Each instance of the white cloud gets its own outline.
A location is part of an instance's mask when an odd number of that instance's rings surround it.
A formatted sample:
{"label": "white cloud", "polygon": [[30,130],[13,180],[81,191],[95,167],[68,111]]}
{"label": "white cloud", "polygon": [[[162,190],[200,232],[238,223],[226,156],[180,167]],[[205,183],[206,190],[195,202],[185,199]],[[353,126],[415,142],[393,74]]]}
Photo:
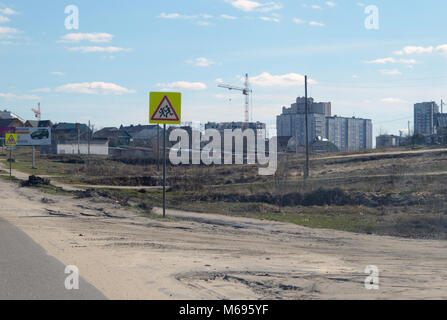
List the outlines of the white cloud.
{"label": "white cloud", "polygon": [[447,53],[447,44],[443,44],[445,45],[440,45],[436,47],[436,51],[440,53],[441,54],[446,55]]}
{"label": "white cloud", "polygon": [[201,82],[197,82],[177,81],[179,82],[163,83],[157,83],[157,86],[163,88],[162,90],[166,90],[168,91],[173,90],[177,90],[181,89],[186,90],[206,90],[207,88],[206,84],[205,84]]}
{"label": "white cloud", "polygon": [[212,25],[208,22],[204,21],[199,21],[195,23],[196,25],[201,26],[207,26]]}
{"label": "white cloud", "polygon": [[[304,76],[296,73],[292,73],[280,75],[273,75],[267,72],[263,72],[260,75],[250,78],[250,83],[256,86],[265,87],[285,87],[304,86]],[[307,80],[311,84],[316,84],[317,82],[313,80]],[[241,80],[245,80],[242,78],[241,76]]]}
{"label": "white cloud", "polygon": [[208,14],[190,15],[186,15],[178,13],[163,13],[165,12],[158,14],[157,18],[164,19],[182,19],[186,20],[201,19],[211,19],[214,17],[213,16]]}
{"label": "white cloud", "polygon": [[267,17],[263,16],[259,18],[262,19],[260,20],[266,21],[278,23],[280,22],[280,19],[276,17]]}
{"label": "white cloud", "polygon": [[107,33],[71,33],[63,36],[59,42],[76,43],[76,42],[87,41],[94,43],[103,43],[110,42],[114,37],[114,35]]}
{"label": "white cloud", "polygon": [[177,13],[173,13],[165,14],[167,13],[162,13],[157,16],[158,18],[169,19],[178,19],[184,17],[179,14]]}
{"label": "white cloud", "polygon": [[406,101],[402,99],[398,98],[386,98],[379,100],[384,103],[406,103]]}
{"label": "white cloud", "polygon": [[324,23],[313,21],[312,21],[308,24],[311,26],[320,27],[324,27],[325,25]]}
{"label": "white cloud", "polygon": [[377,59],[375,60],[367,61],[364,63],[371,64],[381,64],[392,63],[396,63],[396,59],[390,57],[390,58]]}
{"label": "white cloud", "polygon": [[397,62],[405,64],[412,65],[417,63],[417,61],[413,59],[401,59]]}
{"label": "white cloud", "polygon": [[377,59],[375,60],[367,61],[364,63],[371,64],[381,64],[394,63],[401,63],[409,65],[416,64],[417,62],[416,60],[412,59],[396,59],[392,57],[388,57],[388,58]]}
{"label": "white cloud", "polygon": [[17,29],[9,27],[0,27],[0,37],[5,37],[9,38],[16,34],[20,33],[21,32]]}
{"label": "white cloud", "polygon": [[403,50],[395,51],[394,54],[399,55],[422,54],[425,53],[433,53],[433,52],[435,48],[432,46],[428,47],[416,46],[407,46],[402,49]]}
{"label": "white cloud", "polygon": [[217,63],[212,60],[208,59],[209,58],[199,57],[201,58],[197,58],[194,60],[188,60],[187,63],[192,64],[193,64],[198,67],[208,67]]}
{"label": "white cloud", "polygon": [[443,55],[447,54],[447,44],[441,44],[443,45],[425,47],[421,46],[409,46],[405,47],[401,50],[395,51],[394,54],[397,55],[401,55],[422,54],[429,54],[436,53],[436,52]]}
{"label": "white cloud", "polygon": [[62,72],[58,72],[57,71],[53,72],[50,72],[50,74],[57,76],[62,76],[66,75]]}
{"label": "white cloud", "polygon": [[238,19],[236,17],[224,14],[223,13],[220,17],[223,19],[232,20]]}
{"label": "white cloud", "polygon": [[391,69],[393,70],[381,70],[380,72],[384,75],[402,75],[402,74],[399,70],[395,69]]}
{"label": "white cloud", "polygon": [[130,49],[129,49],[117,47],[109,46],[111,47],[88,46],[84,47],[76,47],[68,48],[69,51],[75,51],[83,53],[111,53],[124,52],[128,52],[132,50]]}
{"label": "white cloud", "polygon": [[52,91],[51,88],[40,88],[38,89],[32,90],[32,92],[41,93],[50,93]]}
{"label": "white cloud", "polygon": [[5,23],[10,22],[10,19],[8,17],[0,15],[0,23]]}
{"label": "white cloud", "polygon": [[13,15],[17,13],[17,12],[10,8],[3,8],[5,9],[0,8],[0,14],[9,15]]}
{"label": "white cloud", "polygon": [[198,26],[207,26],[211,25],[211,23],[207,21],[202,21],[212,19],[215,17],[209,14],[204,14],[204,13],[196,15],[185,15],[177,13],[168,13],[170,14],[164,13],[162,13],[157,16],[157,18],[162,19],[177,20],[175,19],[182,20],[186,20],[193,21],[194,24]]}
{"label": "white cloud", "polygon": [[293,21],[294,23],[299,24],[303,24],[306,22],[303,20],[298,18],[294,18]]}
{"label": "white cloud", "polygon": [[248,0],[226,0],[226,2],[230,3],[232,6],[242,11],[248,12],[255,11],[264,12],[268,12],[276,10],[280,10],[282,7],[282,5],[276,2],[261,3],[256,1]]}
{"label": "white cloud", "polygon": [[10,93],[0,93],[0,98],[1,98],[9,100],[36,100],[40,98],[39,96],[33,95],[18,95]]}
{"label": "white cloud", "polygon": [[127,94],[131,94],[137,92],[134,90],[130,90],[113,83],[97,82],[93,82],[89,83],[85,82],[83,83],[77,83],[67,84],[56,88],[55,91],[58,92],[70,93],[89,94],[96,94],[107,95],[111,94],[118,95]]}
{"label": "white cloud", "polygon": [[337,4],[331,1],[327,1],[326,4],[327,6],[331,7],[335,7]]}
{"label": "white cloud", "polygon": [[321,6],[317,5],[312,5],[311,8],[314,9],[320,10],[323,8]]}

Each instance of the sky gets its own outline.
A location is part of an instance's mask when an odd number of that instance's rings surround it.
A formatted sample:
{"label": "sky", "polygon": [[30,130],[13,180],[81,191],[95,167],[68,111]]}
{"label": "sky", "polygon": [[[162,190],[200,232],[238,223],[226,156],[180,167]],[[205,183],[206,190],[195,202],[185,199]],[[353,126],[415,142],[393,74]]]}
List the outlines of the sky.
{"label": "sky", "polygon": [[[243,86],[243,76],[248,72],[253,91],[252,102],[253,121],[266,122],[272,131],[283,106],[290,106],[298,96],[304,96],[304,74],[309,76],[309,94],[317,101],[331,102],[334,115],[373,119],[374,135],[382,133],[396,134],[413,122],[413,105],[418,102],[447,100],[447,38],[445,34],[447,5],[445,0],[410,1],[398,0],[376,0],[369,2],[342,0],[272,0],[172,0],[158,1],[136,0],[129,1],[105,0],[54,1],[0,0],[0,109],[8,109],[27,119],[33,119],[32,108],[41,103],[42,117],[57,122],[92,122],[96,128],[135,124],[149,124],[149,91],[182,91],[182,120],[186,122],[229,121],[244,121],[244,98],[242,93],[218,88],[219,83]],[[78,20],[73,15],[73,5],[78,9]]]}

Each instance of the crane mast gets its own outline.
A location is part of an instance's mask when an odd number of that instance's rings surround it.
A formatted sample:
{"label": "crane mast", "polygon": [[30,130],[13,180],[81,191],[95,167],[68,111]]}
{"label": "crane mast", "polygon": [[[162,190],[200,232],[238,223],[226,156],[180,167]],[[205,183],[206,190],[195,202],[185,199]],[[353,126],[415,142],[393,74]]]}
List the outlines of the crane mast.
{"label": "crane mast", "polygon": [[38,108],[37,110],[33,108],[31,109],[35,114],[35,118],[39,120],[40,122],[41,118],[41,114],[40,103],[38,103]]}
{"label": "crane mast", "polygon": [[249,81],[249,77],[247,73],[245,76],[245,87],[240,87],[231,85],[223,84],[218,85],[218,87],[231,90],[241,91],[245,97],[245,108],[244,106],[245,114],[245,123],[249,123],[250,119],[249,111],[250,107],[249,105],[250,103],[250,96],[253,92],[250,88]]}

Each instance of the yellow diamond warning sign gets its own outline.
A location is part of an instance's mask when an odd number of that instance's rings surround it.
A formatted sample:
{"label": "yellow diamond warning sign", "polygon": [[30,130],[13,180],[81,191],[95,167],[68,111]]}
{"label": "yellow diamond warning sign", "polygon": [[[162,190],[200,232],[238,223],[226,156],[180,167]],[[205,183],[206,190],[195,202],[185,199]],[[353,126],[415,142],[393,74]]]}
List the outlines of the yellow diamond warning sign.
{"label": "yellow diamond warning sign", "polygon": [[16,146],[17,144],[17,134],[7,134],[9,133],[5,134],[5,146]]}
{"label": "yellow diamond warning sign", "polygon": [[181,124],[181,93],[176,93],[150,92],[150,123],[155,124]]}

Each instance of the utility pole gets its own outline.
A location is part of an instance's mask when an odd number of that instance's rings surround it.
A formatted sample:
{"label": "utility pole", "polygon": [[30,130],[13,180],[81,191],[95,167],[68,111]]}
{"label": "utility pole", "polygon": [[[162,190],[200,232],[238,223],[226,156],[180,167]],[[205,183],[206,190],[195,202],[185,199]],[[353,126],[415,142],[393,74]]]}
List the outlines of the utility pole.
{"label": "utility pole", "polygon": [[90,162],[90,153],[91,137],[91,124],[89,120],[88,125],[88,133],[87,131],[88,137],[88,161],[87,165],[89,168]]}
{"label": "utility pole", "polygon": [[443,112],[443,107],[444,103],[442,99],[441,101],[441,115]]}
{"label": "utility pole", "polygon": [[410,123],[412,122],[408,121],[408,134],[409,138],[411,136]]}
{"label": "utility pole", "polygon": [[304,180],[307,180],[309,176],[309,130],[308,115],[309,111],[308,100],[308,95],[307,78],[307,74],[305,77],[305,128],[306,132],[305,136],[306,140],[306,160],[304,172]]}
{"label": "utility pole", "polygon": [[76,125],[77,127],[78,135],[77,139],[78,137],[78,155],[80,155],[80,123],[77,123]]}

